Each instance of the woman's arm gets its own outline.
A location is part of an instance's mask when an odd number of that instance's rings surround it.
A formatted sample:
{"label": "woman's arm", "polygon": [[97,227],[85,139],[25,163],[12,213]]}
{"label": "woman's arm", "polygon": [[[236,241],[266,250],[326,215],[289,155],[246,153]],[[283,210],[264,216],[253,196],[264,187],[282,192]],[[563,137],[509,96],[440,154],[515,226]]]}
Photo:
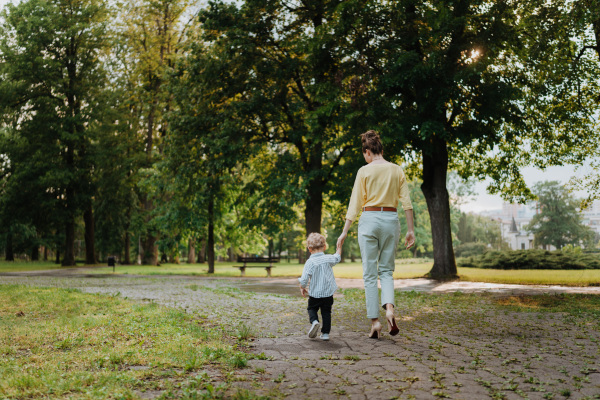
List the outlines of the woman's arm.
{"label": "woman's arm", "polygon": [[407,222],[407,226],[408,228],[405,240],[405,244],[406,248],[407,249],[411,248],[415,243],[414,224],[413,214],[413,210],[411,209],[407,209],[406,211],[405,209],[405,214]]}
{"label": "woman's arm", "polygon": [[339,237],[337,243],[337,248],[340,250],[347,236],[347,234],[353,222],[352,220],[346,219],[342,234]]}

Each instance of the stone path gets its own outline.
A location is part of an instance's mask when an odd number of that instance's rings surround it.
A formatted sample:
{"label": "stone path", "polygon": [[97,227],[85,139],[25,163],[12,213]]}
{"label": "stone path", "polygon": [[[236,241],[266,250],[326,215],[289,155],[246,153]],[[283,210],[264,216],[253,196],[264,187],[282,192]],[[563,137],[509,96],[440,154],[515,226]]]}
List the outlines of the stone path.
{"label": "stone path", "polygon": [[[252,344],[252,352],[266,356],[249,361],[249,367],[237,371],[234,386],[265,395],[284,395],[289,399],[323,399],[340,398],[363,399],[566,399],[600,399],[600,313],[571,314],[520,310],[502,306],[499,300],[516,294],[573,291],[597,293],[600,288],[514,287],[457,282],[440,285],[425,279],[397,281],[400,335],[374,340],[365,337],[370,323],[364,318],[362,293],[348,289],[335,297],[331,342],[307,338],[306,300],[298,297],[298,290],[293,279],[210,279],[198,277],[158,276],[147,277],[82,275],[80,270],[59,271],[51,273],[3,274],[0,278],[0,284],[20,283],[38,286],[74,287],[87,292],[116,294],[135,300],[153,301],[223,322],[233,330],[248,325],[256,338]],[[338,280],[341,287],[361,287],[360,280]],[[451,293],[457,291],[478,293],[474,294]],[[434,296],[417,292],[441,294]]]}

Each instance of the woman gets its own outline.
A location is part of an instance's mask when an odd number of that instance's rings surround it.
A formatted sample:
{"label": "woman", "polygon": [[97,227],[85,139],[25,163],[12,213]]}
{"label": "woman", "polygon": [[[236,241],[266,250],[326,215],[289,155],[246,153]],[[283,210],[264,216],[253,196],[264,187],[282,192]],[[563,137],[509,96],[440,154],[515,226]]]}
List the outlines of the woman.
{"label": "woman", "polygon": [[358,227],[358,237],[363,266],[363,274],[367,313],[372,323],[370,338],[380,338],[382,326],[379,320],[379,307],[377,277],[381,284],[381,305],[385,309],[390,334],[395,335],[399,333],[394,314],[394,292],[393,273],[395,269],[395,255],[400,233],[400,225],[396,208],[399,200],[405,212],[408,228],[405,243],[407,249],[413,246],[415,241],[414,232],[412,206],[404,172],[400,166],[383,159],[383,147],[378,133],[370,130],[361,135],[363,155],[367,164],[359,169],[354,185],[346,217],[344,229],[338,240],[338,246],[342,245],[347,236],[348,230],[360,211],[363,210]]}

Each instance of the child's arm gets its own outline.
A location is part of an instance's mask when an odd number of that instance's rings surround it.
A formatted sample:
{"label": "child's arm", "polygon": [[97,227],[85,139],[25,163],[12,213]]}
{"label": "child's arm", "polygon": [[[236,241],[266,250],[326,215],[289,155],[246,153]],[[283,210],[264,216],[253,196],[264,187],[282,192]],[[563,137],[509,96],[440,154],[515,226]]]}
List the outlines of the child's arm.
{"label": "child's arm", "polygon": [[338,254],[341,258],[343,243],[339,243],[339,242],[337,243],[336,254]]}
{"label": "child's arm", "polygon": [[336,251],[334,254],[328,255],[326,256],[329,257],[328,261],[330,262],[332,267],[339,263],[341,261],[342,247],[343,243],[338,242],[337,246]]}
{"label": "child's arm", "polygon": [[299,284],[301,293],[303,297],[306,297],[307,291],[306,287],[312,274],[312,265],[307,262],[304,267],[302,275],[298,280],[299,280]]}
{"label": "child's arm", "polygon": [[301,286],[300,284],[300,290],[301,294],[305,299],[306,297],[306,296],[308,292],[306,288]]}

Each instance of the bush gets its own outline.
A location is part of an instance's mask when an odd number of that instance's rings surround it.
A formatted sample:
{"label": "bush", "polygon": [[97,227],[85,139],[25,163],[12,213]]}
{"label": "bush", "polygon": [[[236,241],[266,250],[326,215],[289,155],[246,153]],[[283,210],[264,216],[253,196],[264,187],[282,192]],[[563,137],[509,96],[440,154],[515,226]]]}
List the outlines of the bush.
{"label": "bush", "polygon": [[487,250],[487,246],[485,244],[481,243],[469,242],[471,243],[466,243],[458,245],[454,250],[456,257],[469,257],[483,254]]}
{"label": "bush", "polygon": [[549,251],[535,250],[495,251],[489,251],[481,255],[462,258],[457,260],[457,267],[463,267],[493,269],[542,269],[565,270],[600,269],[600,259],[597,255],[584,253],[560,251]]}

